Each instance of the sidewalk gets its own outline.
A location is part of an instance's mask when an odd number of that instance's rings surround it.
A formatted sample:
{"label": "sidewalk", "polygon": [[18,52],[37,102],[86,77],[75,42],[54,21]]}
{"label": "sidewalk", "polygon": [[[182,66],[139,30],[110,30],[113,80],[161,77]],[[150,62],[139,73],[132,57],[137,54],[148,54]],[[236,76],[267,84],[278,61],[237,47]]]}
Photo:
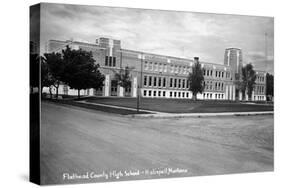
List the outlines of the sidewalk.
{"label": "sidewalk", "polygon": [[[149,118],[175,118],[194,117],[203,117],[222,116],[240,116],[259,115],[273,115],[274,113],[274,111],[266,111],[246,112],[230,112],[210,113],[167,113],[155,111],[145,110],[141,109],[138,111],[143,112],[147,112],[151,114],[141,114],[125,115],[128,116],[132,117]],[[97,106],[101,106],[119,109],[129,110],[136,111],[136,108],[123,107],[119,106],[110,105],[97,103],[93,103],[84,101],[78,101],[76,102],[83,103]]]}
{"label": "sidewalk", "polygon": [[259,112],[231,112],[213,113],[160,113],[162,112],[155,114],[138,114],[128,115],[126,116],[145,118],[176,118],[195,117],[205,117],[224,116],[241,116],[260,115],[272,115],[275,113],[272,111],[261,111]]}

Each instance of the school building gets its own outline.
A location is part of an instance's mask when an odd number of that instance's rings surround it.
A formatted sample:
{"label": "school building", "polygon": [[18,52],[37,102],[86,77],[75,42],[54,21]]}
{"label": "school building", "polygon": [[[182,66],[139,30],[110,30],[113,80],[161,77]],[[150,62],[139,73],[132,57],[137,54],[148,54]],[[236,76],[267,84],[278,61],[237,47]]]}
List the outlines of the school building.
{"label": "school building", "polygon": [[[153,98],[167,98],[188,99],[192,99],[192,93],[189,89],[188,76],[192,69],[194,62],[199,60],[199,58],[190,59],[161,55],[121,48],[121,41],[108,38],[97,38],[94,44],[70,40],[65,41],[55,40],[50,40],[46,46],[46,52],[59,52],[67,46],[73,49],[80,49],[92,51],[94,59],[100,66],[100,70],[105,76],[104,86],[96,90],[92,89],[82,90],[80,94],[91,96],[134,97],[139,96]],[[208,100],[242,100],[242,93],[238,91],[235,85],[235,80],[241,78],[241,72],[243,64],[243,57],[242,50],[237,48],[227,48],[225,51],[223,64],[218,64],[199,61],[204,70],[204,83],[205,87],[203,93],[197,95],[197,99]],[[266,71],[256,71],[257,76],[255,86],[251,100],[246,93],[245,100],[262,101],[266,100],[265,92],[266,90]],[[127,66],[131,69],[131,87],[125,89],[119,86],[115,78],[115,73]],[[61,85],[59,89],[59,94],[72,95],[77,95],[77,90],[71,89],[66,85]],[[43,92],[48,92],[49,88],[45,88]]]}

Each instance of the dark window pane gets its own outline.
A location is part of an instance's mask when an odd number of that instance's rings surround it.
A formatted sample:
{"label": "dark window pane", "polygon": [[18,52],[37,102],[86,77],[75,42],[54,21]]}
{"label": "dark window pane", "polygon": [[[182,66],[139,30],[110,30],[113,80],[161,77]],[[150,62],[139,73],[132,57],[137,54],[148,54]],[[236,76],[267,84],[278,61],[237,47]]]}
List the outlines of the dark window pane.
{"label": "dark window pane", "polygon": [[108,66],[108,56],[106,56],[105,59],[105,66]]}

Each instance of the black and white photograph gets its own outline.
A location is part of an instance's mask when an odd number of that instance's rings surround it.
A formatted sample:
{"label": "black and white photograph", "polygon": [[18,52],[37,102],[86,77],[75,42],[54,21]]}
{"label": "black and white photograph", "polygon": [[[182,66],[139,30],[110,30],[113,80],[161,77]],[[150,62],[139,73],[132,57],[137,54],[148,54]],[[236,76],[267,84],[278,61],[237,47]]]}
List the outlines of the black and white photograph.
{"label": "black and white photograph", "polygon": [[30,91],[31,181],[43,185],[103,182],[201,176],[264,172],[273,172],[274,166],[274,18],[266,16],[223,14],[135,8],[47,3],[40,3],[30,7]]}

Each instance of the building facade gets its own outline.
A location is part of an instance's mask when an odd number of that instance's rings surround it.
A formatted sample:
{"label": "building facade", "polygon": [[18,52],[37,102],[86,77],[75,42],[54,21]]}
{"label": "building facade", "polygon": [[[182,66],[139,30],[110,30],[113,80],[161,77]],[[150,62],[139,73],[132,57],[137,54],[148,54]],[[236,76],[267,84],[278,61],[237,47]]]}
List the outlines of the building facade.
{"label": "building facade", "polygon": [[[98,38],[94,44],[86,43],[75,41],[68,41],[50,40],[46,47],[46,52],[59,52],[67,46],[73,49],[80,49],[92,51],[94,59],[100,66],[100,70],[105,76],[104,86],[96,90],[94,89],[83,90],[80,94],[92,96],[135,97],[139,95],[143,97],[158,98],[167,98],[188,99],[192,99],[192,93],[189,89],[188,76],[192,69],[194,62],[199,60],[197,58],[193,59],[180,58],[176,57],[160,55],[121,48],[121,41],[107,38]],[[224,65],[204,62],[200,62],[204,69],[204,83],[205,87],[203,93],[197,95],[197,99],[208,100],[242,100],[242,94],[235,86],[235,80],[240,77],[243,64],[242,50],[235,48],[229,48],[225,50]],[[266,74],[264,71],[256,71],[257,75],[256,84],[251,99],[246,95],[246,100],[266,100],[265,93],[266,82],[265,78]],[[123,88],[117,85],[114,74],[124,68],[129,66],[131,75],[131,88]],[[77,90],[71,89],[66,85],[61,85],[59,89],[59,94],[72,95],[77,95]],[[47,93],[50,90],[45,88]]]}

